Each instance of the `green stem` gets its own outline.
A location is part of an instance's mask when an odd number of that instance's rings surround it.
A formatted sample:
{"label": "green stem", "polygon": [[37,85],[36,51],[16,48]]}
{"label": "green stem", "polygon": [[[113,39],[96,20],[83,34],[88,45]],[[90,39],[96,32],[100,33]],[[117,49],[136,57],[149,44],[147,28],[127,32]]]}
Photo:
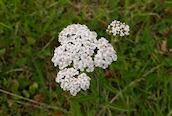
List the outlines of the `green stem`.
{"label": "green stem", "polygon": [[[93,115],[97,116],[95,115],[98,114],[98,113],[100,106],[99,107],[100,103],[100,89],[101,91],[100,84],[100,77],[96,75],[97,87],[98,95],[98,99],[97,100],[95,114]],[[100,71],[100,70],[99,68],[98,71],[98,75]]]}

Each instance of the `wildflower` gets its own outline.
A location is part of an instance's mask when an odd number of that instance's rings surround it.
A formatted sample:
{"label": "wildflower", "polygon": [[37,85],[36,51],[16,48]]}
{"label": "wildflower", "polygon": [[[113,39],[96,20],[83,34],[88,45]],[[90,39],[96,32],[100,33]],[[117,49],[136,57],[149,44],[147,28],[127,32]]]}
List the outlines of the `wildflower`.
{"label": "wildflower", "polygon": [[103,37],[102,36],[99,40],[95,39],[97,38],[97,33],[89,30],[87,26],[85,25],[77,24],[68,25],[65,29],[60,32],[58,39],[61,44],[59,47],[55,48],[53,57],[51,60],[54,64],[55,68],[58,65],[60,70],[57,75],[56,80],[57,83],[60,83],[60,86],[63,90],[70,91],[70,94],[74,96],[82,89],[83,90],[87,90],[89,87],[91,78],[84,73],[82,72],[84,71],[89,72],[93,72],[95,67],[101,67],[104,69],[108,67],[112,62],[117,60],[117,58],[116,51],[114,50],[112,45]]}
{"label": "wildflower", "polygon": [[115,36],[119,34],[121,36],[129,35],[129,30],[130,32],[129,26],[124,23],[123,23],[119,21],[114,20],[109,26],[108,24],[108,29],[106,31],[113,34],[113,36]]}

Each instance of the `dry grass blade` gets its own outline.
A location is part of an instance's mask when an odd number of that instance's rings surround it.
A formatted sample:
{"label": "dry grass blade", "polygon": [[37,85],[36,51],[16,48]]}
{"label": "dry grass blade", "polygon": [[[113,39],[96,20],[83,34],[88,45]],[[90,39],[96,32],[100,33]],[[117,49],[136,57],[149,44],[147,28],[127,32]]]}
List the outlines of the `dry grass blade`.
{"label": "dry grass blade", "polygon": [[[44,103],[40,103],[31,99],[26,98],[22,96],[17,95],[7,91],[0,89],[0,92],[7,94],[12,96],[17,97],[24,100],[28,101],[35,104],[40,105],[40,107],[47,107],[45,108],[50,109],[59,110],[65,113],[68,113],[68,111],[66,111],[66,110],[59,107],[55,106],[48,105]],[[19,103],[19,102],[18,101],[18,103]],[[20,101],[20,103],[21,103],[21,102]]]}
{"label": "dry grass blade", "polygon": [[131,82],[131,83],[122,90],[115,96],[113,97],[109,103],[113,103],[122,93],[123,92],[136,83],[146,80],[144,78],[140,78],[136,80]]}

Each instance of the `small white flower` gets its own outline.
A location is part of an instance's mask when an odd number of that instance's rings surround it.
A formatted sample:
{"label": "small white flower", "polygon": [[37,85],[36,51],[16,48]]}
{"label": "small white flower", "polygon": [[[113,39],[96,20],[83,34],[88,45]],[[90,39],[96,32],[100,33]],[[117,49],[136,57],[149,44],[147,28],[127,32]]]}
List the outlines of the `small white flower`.
{"label": "small white flower", "polygon": [[94,67],[92,66],[93,67],[88,67],[86,70],[86,72],[93,72],[94,71]]}
{"label": "small white flower", "polygon": [[81,60],[84,60],[89,56],[85,53],[84,53],[80,55]]}
{"label": "small white flower", "polygon": [[124,23],[123,23],[119,21],[113,20],[115,21],[111,21],[113,22],[109,25],[108,26],[107,30],[106,31],[113,34],[113,36],[115,36],[119,34],[121,36],[129,35],[129,30],[130,32],[129,26]]}

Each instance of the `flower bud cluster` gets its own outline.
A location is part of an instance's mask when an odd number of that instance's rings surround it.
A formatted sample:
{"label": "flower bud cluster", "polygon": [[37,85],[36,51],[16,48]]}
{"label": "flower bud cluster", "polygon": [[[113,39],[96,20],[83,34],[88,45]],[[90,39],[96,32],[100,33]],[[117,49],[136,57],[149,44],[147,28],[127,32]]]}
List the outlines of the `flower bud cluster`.
{"label": "flower bud cluster", "polygon": [[109,26],[108,24],[108,27],[106,31],[113,34],[113,36],[115,36],[119,34],[121,36],[129,35],[129,30],[130,32],[129,26],[124,23],[123,23],[119,21],[114,20]]}
{"label": "flower bud cluster", "polygon": [[77,24],[68,25],[65,29],[60,32],[58,39],[61,44],[61,45],[54,50],[54,55],[52,59],[52,63],[53,62],[55,67],[58,66],[60,70],[57,75],[56,82],[60,83],[60,87],[64,90],[70,91],[71,95],[75,96],[81,89],[85,90],[89,88],[91,78],[86,75],[85,73],[80,73],[84,71],[88,72],[92,72],[94,71],[94,67],[98,67],[107,68],[109,64],[113,63],[112,62],[117,60],[117,58],[116,51],[114,50],[112,45],[103,37],[102,36],[99,40],[95,39],[97,38],[97,33],[89,30],[87,26],[85,25]]}

